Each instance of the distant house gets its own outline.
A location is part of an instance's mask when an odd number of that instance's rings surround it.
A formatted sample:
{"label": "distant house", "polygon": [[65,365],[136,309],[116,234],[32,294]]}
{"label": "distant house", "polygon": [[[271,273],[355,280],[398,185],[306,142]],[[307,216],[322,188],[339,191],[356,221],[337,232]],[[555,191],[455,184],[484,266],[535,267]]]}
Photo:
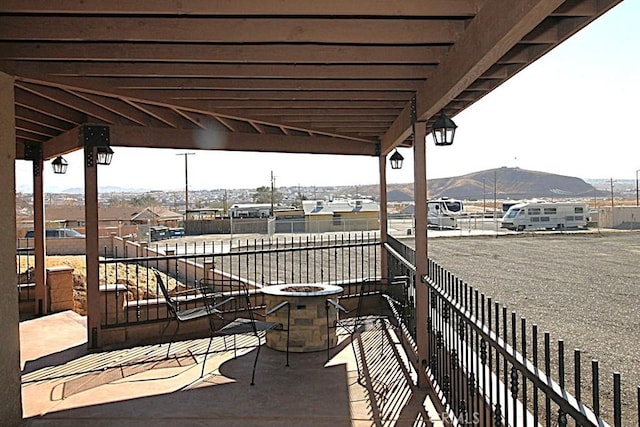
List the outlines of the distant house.
{"label": "distant house", "polygon": [[135,224],[140,224],[163,225],[169,227],[176,227],[182,222],[183,218],[182,214],[160,207],[147,207],[135,214],[131,218],[131,222]]}
{"label": "distant house", "polygon": [[[81,233],[85,234],[85,210],[83,205],[54,205],[52,206],[45,206],[45,228],[67,228],[74,229]],[[125,234],[131,233],[134,228],[129,227],[132,216],[136,214],[139,209],[135,207],[99,207],[99,235],[107,235],[111,232],[121,232]],[[31,217],[24,219],[17,225],[18,236],[22,236],[26,231],[33,230],[33,221]]]}
{"label": "distant house", "polygon": [[231,218],[268,218],[271,214],[271,204],[248,204],[234,204],[229,210]]}
{"label": "distant house", "polygon": [[323,200],[303,201],[303,207],[307,232],[351,231],[360,231],[377,230],[379,227],[379,204],[371,199],[336,199],[334,200]]}
{"label": "distant house", "polygon": [[190,209],[186,211],[186,220],[203,220],[218,219],[223,217],[224,210],[220,208],[199,208],[195,209]]}

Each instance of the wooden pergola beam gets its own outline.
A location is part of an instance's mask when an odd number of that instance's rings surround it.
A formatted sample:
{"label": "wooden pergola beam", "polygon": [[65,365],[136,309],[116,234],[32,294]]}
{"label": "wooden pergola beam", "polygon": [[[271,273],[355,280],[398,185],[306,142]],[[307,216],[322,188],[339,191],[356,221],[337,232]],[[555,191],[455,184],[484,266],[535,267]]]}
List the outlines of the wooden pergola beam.
{"label": "wooden pergola beam", "polygon": [[4,0],[0,11],[9,13],[96,14],[113,14],[160,15],[171,14],[192,16],[203,15],[278,15],[282,16],[293,15],[325,15],[329,9],[332,16],[362,16],[364,11],[371,15],[404,16],[471,16],[476,13],[480,2],[475,0],[352,0],[348,2],[341,0],[325,0],[321,2],[314,0],[301,0],[291,3],[278,0],[262,0],[257,2],[252,0],[182,0],[178,2],[171,0],[155,0],[151,2],[134,2],[126,0],[114,0],[107,2],[100,0],[58,0],[54,2],[43,0]]}
{"label": "wooden pergola beam", "polygon": [[[207,20],[188,17],[130,17],[125,18],[98,16],[13,16],[0,16],[0,38],[9,40],[62,41],[140,41],[206,43],[261,43],[265,42],[371,44],[452,44],[465,29],[465,20],[432,19],[370,18],[358,18],[347,20],[304,18],[291,19],[278,17],[226,18],[215,21],[215,17]],[[328,21],[332,31],[327,31]]]}
{"label": "wooden pergola beam", "polygon": [[[244,79],[213,77],[198,77],[188,78],[166,77],[99,77],[50,75],[47,83],[99,92],[111,95],[126,95],[135,97],[138,90],[184,90],[189,89],[212,90],[304,90],[318,91],[329,90],[337,91],[346,90],[358,91],[375,89],[381,90],[416,91],[424,81],[423,77],[411,79],[368,79],[364,80],[348,79],[335,79],[321,80],[302,77],[290,79],[261,78],[257,79]],[[31,80],[25,73],[27,69],[23,68],[22,80]],[[34,76],[34,82],[38,82],[37,76]],[[41,71],[38,75],[42,77]]]}
{"label": "wooden pergola beam", "polygon": [[111,146],[160,148],[171,149],[207,150],[242,151],[319,154],[331,154],[373,156],[378,155],[378,148],[376,143],[317,136],[278,135],[254,133],[228,132],[216,130],[131,127],[127,126],[110,126]]}
{"label": "wooden pergola beam", "polygon": [[71,42],[18,41],[16,42],[0,42],[0,57],[9,60],[85,61],[89,59],[101,61],[144,61],[159,62],[236,63],[248,62],[255,63],[362,63],[409,64],[418,62],[436,64],[448,50],[448,46],[366,46],[281,44],[277,49],[267,48],[260,44],[231,45],[176,43],[108,43],[90,42],[79,44]]}
{"label": "wooden pergola beam", "polygon": [[282,78],[305,79],[361,79],[363,74],[372,79],[424,79],[436,69],[436,65],[408,65],[396,64],[374,65],[360,65],[332,64],[320,66],[309,64],[226,64],[204,63],[128,63],[106,62],[78,62],[48,61],[44,64],[40,61],[0,61],[0,70],[17,76],[46,81],[55,76],[84,77],[151,77],[162,78],[167,77],[204,78],[262,78],[271,79]]}
{"label": "wooden pergola beam", "polygon": [[[48,140],[42,144],[42,156],[43,160],[47,160],[78,150],[84,146],[80,140],[80,127],[76,127],[68,131]],[[16,159],[25,159],[25,149],[24,144],[16,144]]]}

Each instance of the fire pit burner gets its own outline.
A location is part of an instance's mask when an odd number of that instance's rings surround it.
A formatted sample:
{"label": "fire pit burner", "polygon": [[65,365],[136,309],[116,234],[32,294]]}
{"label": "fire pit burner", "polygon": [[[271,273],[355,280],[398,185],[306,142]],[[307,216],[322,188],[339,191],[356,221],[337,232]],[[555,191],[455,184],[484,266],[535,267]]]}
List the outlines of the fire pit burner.
{"label": "fire pit burner", "polygon": [[288,286],[284,288],[281,289],[282,292],[315,292],[321,291],[324,289],[320,286],[302,285],[296,285],[292,286]]}

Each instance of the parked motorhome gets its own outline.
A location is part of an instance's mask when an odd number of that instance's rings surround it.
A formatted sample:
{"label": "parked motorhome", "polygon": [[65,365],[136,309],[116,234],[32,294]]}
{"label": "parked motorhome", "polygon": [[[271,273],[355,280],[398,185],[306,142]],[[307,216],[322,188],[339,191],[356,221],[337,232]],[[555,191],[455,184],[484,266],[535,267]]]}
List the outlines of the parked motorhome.
{"label": "parked motorhome", "polygon": [[431,226],[441,228],[457,228],[457,220],[459,216],[463,211],[463,203],[459,200],[444,197],[442,198],[427,200],[428,212],[428,226]]}
{"label": "parked motorhome", "polygon": [[516,204],[510,207],[502,219],[501,227],[516,231],[545,229],[548,230],[554,229],[559,230],[573,228],[586,228],[589,218],[589,209],[587,203],[577,202],[557,202],[531,201]]}

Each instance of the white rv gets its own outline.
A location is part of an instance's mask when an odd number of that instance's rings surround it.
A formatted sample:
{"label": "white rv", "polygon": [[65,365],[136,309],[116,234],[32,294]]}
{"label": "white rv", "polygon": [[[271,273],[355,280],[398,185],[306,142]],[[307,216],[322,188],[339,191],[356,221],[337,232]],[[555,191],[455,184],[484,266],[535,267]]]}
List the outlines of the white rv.
{"label": "white rv", "polygon": [[548,230],[554,229],[559,230],[570,228],[586,228],[589,218],[588,216],[589,210],[587,203],[577,202],[560,202],[530,201],[516,204],[510,207],[502,219],[502,223],[501,227],[516,231],[545,229]]}
{"label": "white rv", "polygon": [[437,199],[432,199],[427,201],[428,213],[428,226],[431,226],[441,228],[449,228],[453,229],[457,228],[457,219],[463,211],[463,203],[459,200],[444,197]]}

